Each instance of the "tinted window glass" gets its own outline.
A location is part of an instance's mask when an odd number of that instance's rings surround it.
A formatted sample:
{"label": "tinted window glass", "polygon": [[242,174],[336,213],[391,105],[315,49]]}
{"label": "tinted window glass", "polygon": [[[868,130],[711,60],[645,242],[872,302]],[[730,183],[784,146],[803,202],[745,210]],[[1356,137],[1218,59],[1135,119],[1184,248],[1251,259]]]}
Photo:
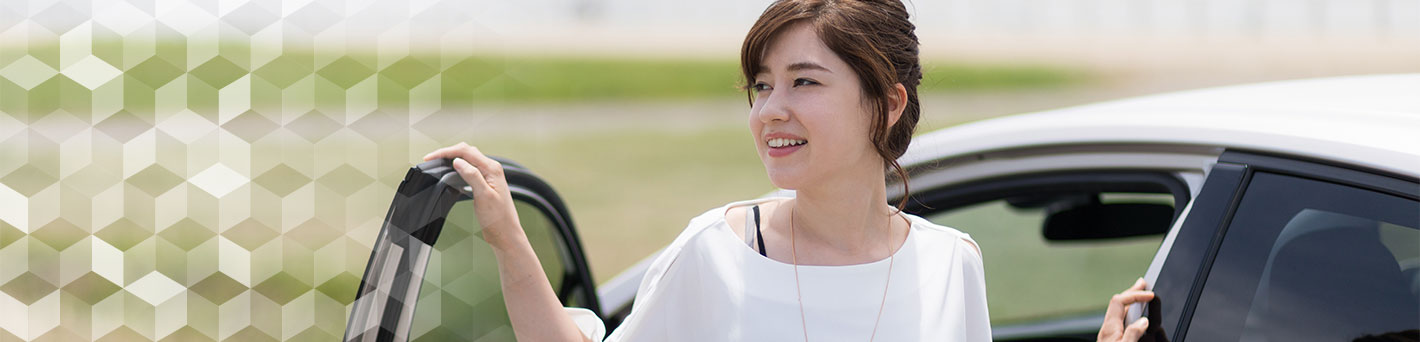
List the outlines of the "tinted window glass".
{"label": "tinted window glass", "polygon": [[[1102,314],[1111,295],[1144,274],[1164,235],[1159,234],[1125,238],[1059,241],[1046,240],[1042,233],[1049,206],[1023,205],[1021,200],[1010,201],[1003,199],[980,203],[927,216],[933,222],[967,232],[981,247],[985,263],[987,292],[992,324],[998,325]],[[1152,203],[1172,205],[1173,196],[1164,194],[1103,193],[1098,197],[1102,203]],[[1099,323],[1088,323],[1095,327]]]}
{"label": "tinted window glass", "polygon": [[[484,241],[470,201],[462,201],[455,205],[448,215],[442,232],[430,256],[409,336],[414,341],[513,341],[514,337],[502,296],[497,266],[490,246]],[[565,252],[557,228],[550,219],[534,206],[521,201],[514,201],[521,223],[554,289],[560,289],[565,275]],[[577,306],[574,300],[565,305]]]}
{"label": "tinted window glass", "polygon": [[1185,338],[1191,341],[1370,341],[1365,336],[1415,337],[1420,323],[1420,231],[1420,204],[1412,200],[1332,183],[1275,174],[1257,173],[1249,184],[1225,236],[1206,282]]}

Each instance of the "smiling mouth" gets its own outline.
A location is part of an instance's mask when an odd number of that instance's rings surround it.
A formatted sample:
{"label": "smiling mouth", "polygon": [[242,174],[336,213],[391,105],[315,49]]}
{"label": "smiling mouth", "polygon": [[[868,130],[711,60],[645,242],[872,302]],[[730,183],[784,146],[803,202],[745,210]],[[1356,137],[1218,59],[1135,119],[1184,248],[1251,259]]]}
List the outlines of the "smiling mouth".
{"label": "smiling mouth", "polygon": [[808,143],[806,140],[798,139],[794,139],[776,138],[768,140],[767,145],[771,148],[776,148],[789,147],[801,145]]}

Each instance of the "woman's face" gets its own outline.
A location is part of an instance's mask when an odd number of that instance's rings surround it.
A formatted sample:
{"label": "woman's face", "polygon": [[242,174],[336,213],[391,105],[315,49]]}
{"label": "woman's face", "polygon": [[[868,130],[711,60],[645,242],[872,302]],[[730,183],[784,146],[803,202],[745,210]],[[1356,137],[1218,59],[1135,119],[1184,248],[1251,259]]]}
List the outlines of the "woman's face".
{"label": "woman's face", "polygon": [[782,189],[798,189],[805,185],[832,181],[835,177],[865,170],[880,170],[882,162],[869,140],[869,116],[863,99],[859,78],[850,66],[830,50],[808,24],[797,24],[786,28],[773,39],[761,64],[762,70],[751,83],[755,97],[749,121],[759,155],[773,184]]}

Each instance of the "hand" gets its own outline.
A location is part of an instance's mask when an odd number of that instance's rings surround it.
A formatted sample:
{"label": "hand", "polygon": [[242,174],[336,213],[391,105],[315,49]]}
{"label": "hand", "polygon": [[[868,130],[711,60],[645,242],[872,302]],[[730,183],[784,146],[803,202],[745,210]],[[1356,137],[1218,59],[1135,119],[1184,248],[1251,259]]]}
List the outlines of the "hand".
{"label": "hand", "polygon": [[1097,341],[1106,342],[1134,342],[1140,340],[1148,327],[1149,323],[1147,317],[1142,318],[1126,327],[1124,325],[1126,319],[1128,306],[1134,303],[1147,302],[1154,298],[1154,293],[1150,291],[1145,291],[1146,282],[1140,277],[1131,287],[1120,293],[1113,296],[1109,303],[1102,326],[1097,337]]}
{"label": "hand", "polygon": [[482,154],[477,148],[462,142],[455,145],[439,149],[423,157],[424,161],[442,158],[453,159],[452,165],[462,178],[472,189],[476,218],[483,231],[483,237],[493,248],[501,248],[514,241],[523,233],[511,196],[501,163]]}

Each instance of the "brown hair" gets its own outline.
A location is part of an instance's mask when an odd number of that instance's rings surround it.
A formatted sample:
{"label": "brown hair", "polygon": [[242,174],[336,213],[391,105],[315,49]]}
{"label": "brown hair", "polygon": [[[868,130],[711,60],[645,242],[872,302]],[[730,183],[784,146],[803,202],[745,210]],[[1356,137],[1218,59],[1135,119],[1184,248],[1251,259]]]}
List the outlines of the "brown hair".
{"label": "brown hair", "polygon": [[[802,21],[810,25],[828,48],[853,68],[860,81],[863,94],[871,110],[870,139],[876,151],[883,159],[885,168],[891,167],[903,184],[904,194],[898,205],[899,210],[905,206],[909,193],[906,172],[897,161],[906,151],[920,117],[920,110],[917,89],[922,76],[918,55],[918,40],[904,4],[898,0],[779,0],[770,5],[749,30],[741,51],[741,68],[747,89],[763,68],[761,61],[775,35],[788,26]],[[906,106],[897,122],[889,128],[889,94],[898,82],[905,86],[907,97]],[[753,91],[747,95],[753,104]]]}

